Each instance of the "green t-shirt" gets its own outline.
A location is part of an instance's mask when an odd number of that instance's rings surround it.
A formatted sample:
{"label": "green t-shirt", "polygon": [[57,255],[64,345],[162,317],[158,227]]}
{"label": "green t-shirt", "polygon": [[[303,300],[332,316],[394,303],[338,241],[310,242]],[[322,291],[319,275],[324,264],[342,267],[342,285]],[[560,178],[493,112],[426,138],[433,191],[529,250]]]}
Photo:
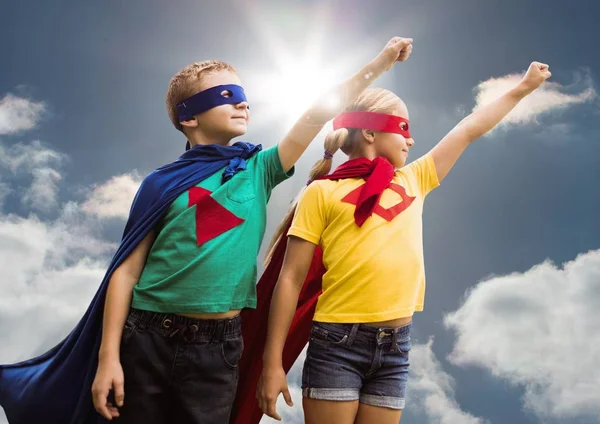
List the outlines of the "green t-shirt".
{"label": "green t-shirt", "polygon": [[231,310],[256,307],[257,256],[264,235],[266,223],[266,206],[273,188],[278,184],[293,175],[294,169],[284,173],[276,146],[257,153],[247,160],[247,169],[237,173],[229,180],[222,184],[222,169],[182,194],[173,202],[156,228],[157,234],[138,284],[134,287],[132,307],[138,309],[167,313],[221,313]]}

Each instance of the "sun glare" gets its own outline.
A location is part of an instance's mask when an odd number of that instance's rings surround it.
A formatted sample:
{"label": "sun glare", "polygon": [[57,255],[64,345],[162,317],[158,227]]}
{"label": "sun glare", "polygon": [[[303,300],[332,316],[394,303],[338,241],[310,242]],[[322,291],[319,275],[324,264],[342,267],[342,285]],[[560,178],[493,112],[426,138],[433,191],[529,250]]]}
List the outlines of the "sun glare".
{"label": "sun glare", "polygon": [[[256,127],[275,126],[288,130],[316,100],[321,100],[335,109],[345,101],[332,95],[329,99],[324,96],[356,71],[361,62],[375,51],[375,47],[368,42],[360,45],[353,45],[350,53],[340,55],[329,52],[327,48],[329,16],[333,13],[327,6],[317,6],[313,9],[300,7],[311,19],[301,28],[286,28],[287,31],[302,31],[302,37],[295,33],[290,34],[288,39],[282,35],[282,31],[275,31],[265,20],[265,11],[257,9],[253,3],[242,2],[250,26],[261,40],[268,59],[262,61],[260,69],[247,67],[241,74],[253,112],[252,119]],[[304,43],[300,46],[294,41],[304,37]],[[285,13],[295,13],[291,10]]]}
{"label": "sun glare", "polygon": [[[271,73],[263,74],[255,87],[253,99],[261,104],[273,118],[280,120],[283,125],[290,127],[315,101],[339,82],[340,77],[332,70],[322,68],[324,60],[304,58],[282,66]],[[337,98],[333,97],[325,101],[333,107],[341,101]]]}

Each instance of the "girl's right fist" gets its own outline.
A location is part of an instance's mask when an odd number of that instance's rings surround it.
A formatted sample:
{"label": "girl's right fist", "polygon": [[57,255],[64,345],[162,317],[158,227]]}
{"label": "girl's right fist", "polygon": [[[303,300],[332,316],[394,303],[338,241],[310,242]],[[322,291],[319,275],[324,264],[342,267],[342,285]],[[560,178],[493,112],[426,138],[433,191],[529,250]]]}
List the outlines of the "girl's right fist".
{"label": "girl's right fist", "polygon": [[413,48],[412,44],[413,40],[412,38],[393,37],[386,45],[381,53],[384,61],[385,70],[391,69],[396,62],[403,62],[407,60],[411,53]]}

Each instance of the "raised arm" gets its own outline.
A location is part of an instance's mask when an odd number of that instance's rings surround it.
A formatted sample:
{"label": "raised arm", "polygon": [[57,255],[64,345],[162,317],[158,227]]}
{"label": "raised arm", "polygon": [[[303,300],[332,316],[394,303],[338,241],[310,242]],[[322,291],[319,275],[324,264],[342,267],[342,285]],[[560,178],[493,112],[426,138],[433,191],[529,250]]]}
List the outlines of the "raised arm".
{"label": "raised arm", "polygon": [[533,61],[521,82],[507,93],[493,102],[474,112],[465,118],[448,133],[431,151],[439,181],[442,181],[462,154],[468,145],[495,127],[521,100],[534,91],[547,79],[551,76],[548,65]]}
{"label": "raised arm", "polygon": [[[311,142],[321,130],[326,123],[342,111],[346,106],[352,102],[376,79],[387,70],[391,69],[396,61],[403,62],[408,58],[412,51],[412,39],[395,37],[390,40],[382,51],[370,62],[354,75],[319,98],[300,118],[279,144],[278,148],[281,164],[286,172],[292,168]],[[340,99],[335,105],[331,105],[331,99]]]}

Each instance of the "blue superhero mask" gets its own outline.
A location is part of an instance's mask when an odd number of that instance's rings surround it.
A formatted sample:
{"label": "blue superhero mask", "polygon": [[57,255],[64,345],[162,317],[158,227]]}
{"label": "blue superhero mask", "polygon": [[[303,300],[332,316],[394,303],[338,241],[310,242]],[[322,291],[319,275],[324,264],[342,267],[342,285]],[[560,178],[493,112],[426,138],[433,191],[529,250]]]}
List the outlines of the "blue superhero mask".
{"label": "blue superhero mask", "polygon": [[[198,93],[188,98],[177,104],[179,122],[183,121],[190,120],[196,115],[200,114],[210,109],[226,104],[236,104],[247,101],[243,88],[240,85],[221,85],[213,87]],[[222,94],[229,95],[226,97]]]}

